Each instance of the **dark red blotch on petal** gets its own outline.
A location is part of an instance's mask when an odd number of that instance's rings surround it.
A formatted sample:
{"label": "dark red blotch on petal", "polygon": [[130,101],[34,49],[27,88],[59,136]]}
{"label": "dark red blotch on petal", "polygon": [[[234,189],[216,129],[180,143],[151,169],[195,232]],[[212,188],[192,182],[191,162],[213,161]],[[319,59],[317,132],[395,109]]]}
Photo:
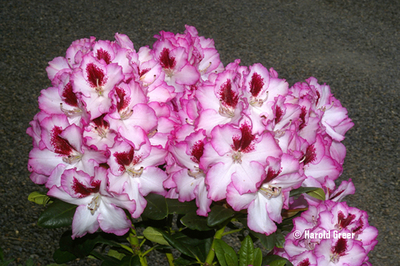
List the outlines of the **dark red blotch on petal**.
{"label": "dark red blotch on petal", "polygon": [[162,51],[160,56],[159,59],[161,66],[165,69],[172,69],[174,68],[176,64],[175,57],[170,56],[170,51],[168,48],[164,48]]}
{"label": "dark red blotch on petal", "polygon": [[87,78],[89,82],[91,87],[95,88],[99,86],[103,86],[104,85],[106,81],[104,72],[97,66],[95,64],[91,63],[89,64],[88,64],[86,68]]}
{"label": "dark red blotch on petal", "polygon": [[306,165],[311,162],[315,160],[316,158],[316,153],[315,153],[316,151],[314,145],[310,145],[310,147],[309,145],[304,156],[304,162],[303,160],[304,165]]}
{"label": "dark red blotch on petal", "polygon": [[114,153],[114,157],[115,157],[117,163],[121,166],[128,166],[133,161],[134,157],[134,150],[131,146],[131,148],[129,152],[118,152]]}
{"label": "dark red blotch on petal", "polygon": [[262,88],[264,84],[263,80],[259,74],[255,73],[253,73],[250,83],[250,93],[251,93],[253,97],[257,97]]}
{"label": "dark red blotch on petal", "polygon": [[129,102],[130,102],[130,98],[126,96],[126,94],[124,90],[118,87],[115,88],[118,99],[117,106],[117,110],[120,111],[128,106]]}
{"label": "dark red blotch on petal", "polygon": [[299,129],[300,130],[304,128],[306,124],[305,123],[305,117],[307,113],[306,107],[304,105],[301,109],[301,113],[299,117],[300,122]]}
{"label": "dark red blotch on petal", "polygon": [[109,53],[101,48],[98,50],[97,51],[97,59],[99,60],[103,59],[107,64],[110,64],[111,60],[111,57]]}
{"label": "dark red blotch on petal", "polygon": [[267,175],[264,181],[263,182],[263,183],[267,183],[271,181],[275,178],[280,174],[281,170],[277,171],[275,171],[270,168],[269,167],[267,174]]}
{"label": "dark red blotch on petal", "polygon": [[275,119],[275,124],[279,123],[281,121],[283,113],[282,109],[278,106],[276,106]]}
{"label": "dark red blotch on petal", "polygon": [[347,240],[342,238],[340,238],[337,242],[333,249],[333,253],[338,254],[340,256],[346,255],[345,254],[345,253],[347,246]]}
{"label": "dark red blotch on petal", "polygon": [[310,264],[309,259],[307,258],[303,260],[297,265],[300,266],[309,266]]}
{"label": "dark red blotch on petal", "polygon": [[104,118],[106,114],[102,114],[101,116],[97,118],[92,120],[92,121],[96,126],[97,127],[101,127],[106,129],[109,128],[109,124],[108,122],[104,120]]}
{"label": "dark red blotch on petal", "polygon": [[197,141],[193,146],[191,153],[192,156],[191,159],[193,162],[198,163],[200,162],[200,159],[203,154],[204,150],[204,145],[203,141],[199,140],[201,141]]}
{"label": "dark red blotch on petal", "polygon": [[55,126],[51,132],[51,143],[53,146],[56,153],[67,156],[71,154],[74,149],[68,141],[60,136],[60,135],[63,131],[61,127]]}
{"label": "dark red blotch on petal", "polygon": [[147,68],[139,71],[139,76],[141,77],[146,74],[146,73],[150,71],[150,68]]}
{"label": "dark red blotch on petal", "polygon": [[338,215],[338,223],[341,229],[342,228],[346,228],[352,221],[356,216],[354,214],[350,214],[350,212],[347,217],[348,218],[344,218],[344,214],[341,212],[339,212]]}
{"label": "dark red blotch on petal", "polygon": [[73,91],[72,85],[71,82],[68,82],[65,86],[63,90],[62,97],[62,98],[64,101],[66,103],[71,106],[78,107],[78,100],[76,95]]}
{"label": "dark red blotch on petal", "polygon": [[79,197],[80,198],[86,197],[93,193],[97,193],[99,191],[100,185],[100,180],[94,181],[91,182],[91,187],[86,187],[84,184],[80,183],[74,176],[73,180],[72,189],[75,191],[73,192],[81,194]]}
{"label": "dark red blotch on petal", "polygon": [[235,151],[248,152],[253,149],[253,145],[252,147],[251,143],[255,138],[254,134],[253,136],[252,134],[250,125],[249,125],[246,123],[242,125],[240,129],[242,134],[241,138],[240,138],[236,136],[233,137],[233,148]]}
{"label": "dark red blotch on petal", "polygon": [[221,87],[221,90],[219,94],[222,101],[222,102],[228,106],[235,108],[238,102],[239,98],[237,94],[232,90],[232,86],[231,81],[229,78]]}

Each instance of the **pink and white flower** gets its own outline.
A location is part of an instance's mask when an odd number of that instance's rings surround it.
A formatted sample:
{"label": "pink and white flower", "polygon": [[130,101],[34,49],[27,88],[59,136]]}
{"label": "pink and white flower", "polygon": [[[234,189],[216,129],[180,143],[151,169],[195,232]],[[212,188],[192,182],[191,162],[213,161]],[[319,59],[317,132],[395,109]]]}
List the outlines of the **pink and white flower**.
{"label": "pink and white flower", "polygon": [[65,171],[61,177],[61,186],[54,186],[49,190],[48,195],[62,200],[71,204],[78,205],[72,223],[72,238],[81,237],[89,233],[95,233],[100,227],[104,232],[113,233],[117,235],[124,235],[129,229],[131,225],[131,221],[127,218],[123,208],[133,213],[135,209],[135,202],[130,200],[126,194],[117,194],[107,191],[107,169],[100,167],[96,167],[92,176],[82,171],[78,171],[74,168]]}

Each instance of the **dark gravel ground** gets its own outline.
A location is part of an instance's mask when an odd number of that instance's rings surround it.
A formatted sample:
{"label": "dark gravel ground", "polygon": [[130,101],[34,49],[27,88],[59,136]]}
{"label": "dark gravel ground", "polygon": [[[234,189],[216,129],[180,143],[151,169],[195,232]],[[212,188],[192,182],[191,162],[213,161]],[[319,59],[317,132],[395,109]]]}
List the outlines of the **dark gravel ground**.
{"label": "dark gravel ground", "polygon": [[[31,148],[31,139],[25,132],[29,122],[38,111],[37,98],[41,90],[50,85],[45,69],[49,60],[64,54],[71,42],[77,39],[92,36],[102,39],[112,40],[115,32],[127,34],[135,44],[136,48],[154,43],[153,35],[162,30],[183,33],[185,24],[196,26],[200,35],[213,39],[225,65],[239,57],[245,66],[259,62],[268,67],[274,67],[282,77],[287,79],[291,85],[312,76],[330,85],[334,94],[347,109],[355,125],[348,133],[344,143],[348,149],[342,179],[352,178],[356,188],[356,194],[347,198],[348,204],[367,211],[370,215],[369,222],[379,230],[378,244],[370,254],[370,260],[373,265],[399,265],[400,257],[399,167],[400,13],[400,2],[387,0],[363,0],[241,1],[213,1],[207,0],[175,1],[120,1],[116,0],[98,1],[78,1],[2,0],[0,4],[0,122],[1,143],[0,151],[0,245],[7,258],[16,258],[16,262],[22,263],[31,256],[38,265],[46,265],[52,262],[52,254],[57,246],[61,231],[41,229],[35,224],[42,208],[27,201],[29,192],[41,189],[30,181],[27,168],[28,154]],[[150,264],[159,265],[166,264],[155,257]],[[91,265],[89,261],[79,261],[73,265]]]}

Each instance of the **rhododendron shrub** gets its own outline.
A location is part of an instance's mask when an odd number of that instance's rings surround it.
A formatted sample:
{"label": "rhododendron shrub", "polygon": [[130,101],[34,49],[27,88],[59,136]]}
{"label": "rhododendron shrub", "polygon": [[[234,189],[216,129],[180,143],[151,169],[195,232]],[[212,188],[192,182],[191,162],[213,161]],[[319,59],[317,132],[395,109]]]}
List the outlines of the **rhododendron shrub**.
{"label": "rhododendron shrub", "polygon": [[[31,201],[49,205],[38,220],[43,227],[72,226],[72,231],[62,238],[73,238],[62,242],[54,258],[60,264],[81,256],[90,255],[114,264],[124,264],[131,260],[147,266],[146,253],[159,248],[166,254],[170,264],[186,265],[194,262],[210,266],[215,260],[222,265],[234,265],[238,262],[258,265],[269,263],[272,259],[310,265],[347,262],[351,252],[357,253],[357,263],[367,263],[366,255],[376,244],[376,229],[368,225],[366,213],[339,203],[345,196],[356,191],[350,179],[336,188],[335,181],[341,174],[346,151],[342,141],[346,132],[353,126],[346,110],[331,92],[329,86],[312,77],[291,86],[272,68],[268,69],[259,63],[241,67],[239,58],[224,67],[212,40],[198,35],[195,27],[187,26],[183,35],[161,31],[152,47],[134,48],[133,42],[125,35],[116,33],[114,41],[97,40],[93,37],[73,42],[64,56],[53,59],[46,68],[52,87],[42,90],[38,100],[40,112],[36,114],[27,131],[34,141],[28,164],[31,181],[48,188],[47,195],[35,192],[30,195]],[[329,239],[315,243],[295,241],[288,234],[284,245],[282,233],[300,227],[304,229],[306,223],[310,230],[339,230],[355,233],[361,240]],[[242,242],[243,249],[237,254],[220,238],[234,232],[250,233]],[[276,256],[262,256],[261,249],[254,249],[253,242],[258,239],[271,254],[275,245]],[[98,245],[111,245],[107,255],[93,249]],[[135,227],[143,227],[144,240],[140,244]],[[177,249],[181,255],[174,259],[170,247]],[[314,220],[308,220],[311,212],[316,215]]]}

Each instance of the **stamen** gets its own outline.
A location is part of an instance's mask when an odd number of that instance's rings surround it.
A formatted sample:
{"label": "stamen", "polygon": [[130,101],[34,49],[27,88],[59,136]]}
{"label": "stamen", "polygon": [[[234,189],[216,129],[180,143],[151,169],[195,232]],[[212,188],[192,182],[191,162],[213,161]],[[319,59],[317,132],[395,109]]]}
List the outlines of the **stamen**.
{"label": "stamen", "polygon": [[99,79],[96,78],[96,85],[95,90],[98,94],[99,96],[103,96],[103,91],[104,93],[103,87],[99,85]]}
{"label": "stamen", "polygon": [[130,167],[126,169],[126,171],[130,176],[135,177],[140,177],[142,175],[144,168],[142,167],[141,166],[139,170],[134,169],[136,168]]}
{"label": "stamen", "polygon": [[228,118],[233,118],[234,116],[234,109],[229,107],[223,106],[221,101],[220,106],[219,111],[218,111],[220,115]]}
{"label": "stamen", "polygon": [[[146,87],[150,86],[153,82],[154,84],[154,80],[155,81],[157,76],[155,74],[153,77],[153,81],[152,81],[149,83],[145,83],[141,84],[145,87]],[[143,80],[145,76],[145,75],[141,77],[140,76],[140,81],[144,81]]]}
{"label": "stamen", "polygon": [[100,205],[101,200],[101,196],[102,195],[98,194],[94,196],[91,201],[87,206],[87,207],[90,211],[93,216],[94,214],[99,207]]}
{"label": "stamen", "polygon": [[189,168],[188,171],[188,175],[196,179],[196,178],[200,177],[204,177],[204,173],[203,170],[202,170],[195,166],[195,170],[193,171],[192,172]]}
{"label": "stamen", "polygon": [[277,187],[268,185],[266,186],[262,186],[260,189],[260,191],[267,199],[271,199],[273,197],[278,197],[281,193],[282,188],[281,187]]}
{"label": "stamen", "polygon": [[200,73],[205,73],[207,70],[212,64],[210,61],[208,65],[205,69],[200,70],[199,69]]}
{"label": "stamen", "polygon": [[78,162],[82,159],[82,154],[79,153],[74,155],[69,155],[62,158],[63,162],[70,164],[74,164]]}
{"label": "stamen", "polygon": [[242,162],[241,157],[241,153],[240,151],[236,151],[232,154],[232,158],[234,163],[238,163],[241,164]]}
{"label": "stamen", "polygon": [[133,110],[126,110],[122,112],[120,112],[120,118],[121,120],[125,120],[129,118],[131,118],[129,117],[133,114]]}
{"label": "stamen", "polygon": [[82,114],[82,110],[79,108],[73,108],[72,110],[68,110],[63,108],[63,104],[61,102],[60,104],[60,108],[63,113],[69,118],[73,118],[81,115]]}

